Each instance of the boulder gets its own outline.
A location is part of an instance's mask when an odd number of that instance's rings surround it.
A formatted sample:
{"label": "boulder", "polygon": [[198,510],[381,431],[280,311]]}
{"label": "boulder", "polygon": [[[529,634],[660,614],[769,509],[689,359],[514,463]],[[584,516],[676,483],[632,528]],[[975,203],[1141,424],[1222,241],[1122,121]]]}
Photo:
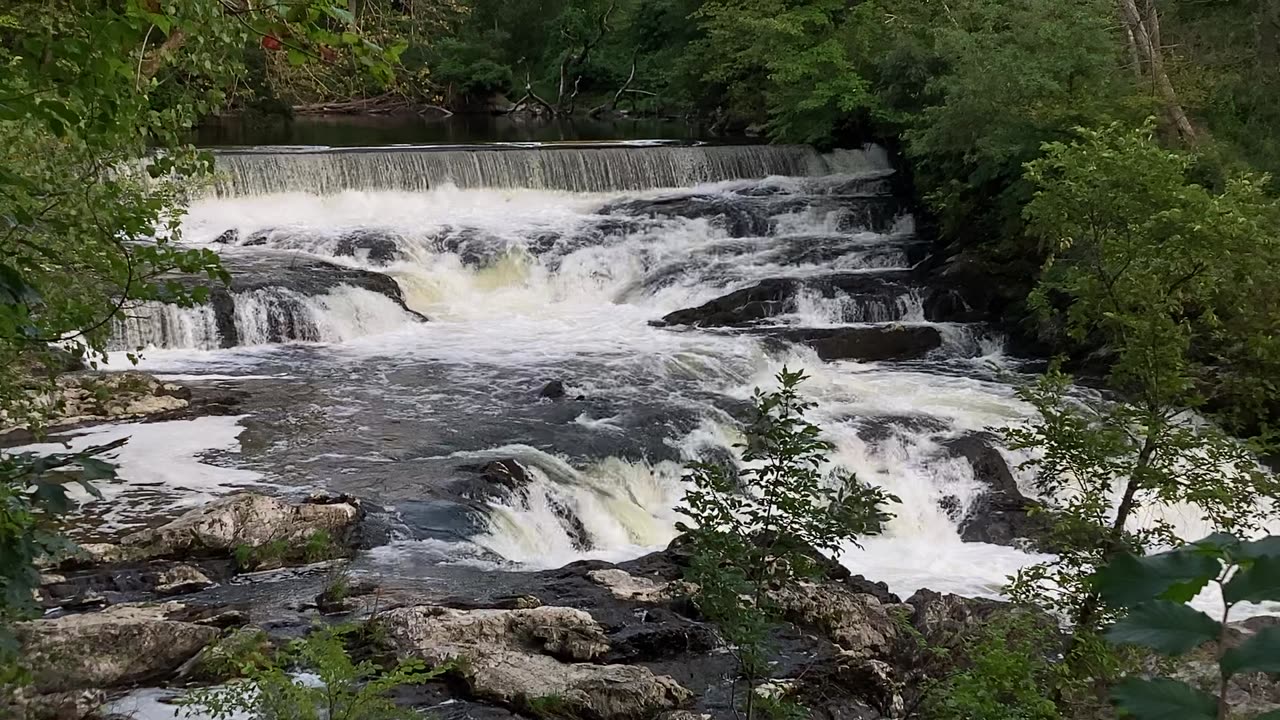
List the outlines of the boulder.
{"label": "boulder", "polygon": [[275,543],[290,549],[299,549],[318,533],[326,533],[333,543],[343,544],[352,536],[363,514],[359,501],[346,496],[315,498],[296,504],[277,498],[254,493],[239,493],[222,498],[187,513],[163,526],[145,529],[124,537],[118,545],[94,544],[85,548],[89,554],[78,556],[79,561],[132,562],[160,558],[184,558],[206,556],[227,556],[242,547],[259,548]]}
{"label": "boulder", "polygon": [[139,604],[117,605],[98,612],[18,623],[16,629],[24,658],[31,670],[34,690],[40,693],[68,692],[92,688],[111,688],[157,679],[174,672],[220,635],[219,628],[171,618],[186,609],[176,602],[156,605]]}
{"label": "boulder", "polygon": [[102,689],[90,689],[42,694],[37,694],[21,691],[7,704],[0,702],[0,716],[9,717],[15,716],[24,720],[96,720],[99,716],[99,711],[108,698]]}
{"label": "boulder", "polygon": [[239,243],[240,235],[239,230],[235,228],[231,228],[224,231],[213,240],[213,243],[225,245],[235,245]]}
{"label": "boulder", "polygon": [[539,397],[555,400],[564,398],[566,394],[564,383],[559,380],[553,380],[546,384],[539,393]]}
{"label": "boulder", "polygon": [[900,633],[899,622],[892,612],[893,606],[885,606],[875,596],[856,593],[843,585],[832,583],[799,583],[770,592],[770,596],[782,610],[785,619],[799,626],[813,629],[846,652],[866,658],[882,658],[890,655]]}
{"label": "boulder", "polygon": [[691,694],[672,679],[639,666],[595,664],[611,647],[600,625],[585,611],[562,607],[543,607],[520,610],[455,610],[436,607],[413,607],[390,610],[377,619],[398,656],[422,659],[433,666],[456,660],[454,671],[472,696],[536,714],[548,713],[612,720],[639,720],[676,707],[689,698]]}
{"label": "boulder", "polygon": [[362,229],[347,233],[339,239],[333,251],[335,255],[352,257],[373,265],[386,265],[397,261],[401,256],[399,248],[400,238],[394,234],[368,229]]}
{"label": "boulder", "polygon": [[923,357],[942,346],[942,336],[935,326],[886,324],[871,326],[824,328],[801,328],[769,331],[769,336],[794,343],[803,344],[813,348],[822,360],[852,360],[868,362],[875,361],[916,359]]}
{"label": "boulder", "polygon": [[757,237],[767,235],[772,225],[766,209],[758,199],[718,194],[712,195],[678,194],[653,198],[633,199],[612,203],[597,212],[601,215],[627,215],[660,219],[672,218],[705,219],[710,223],[721,228],[731,237]]}
{"label": "boulder", "polygon": [[[983,598],[970,598],[921,589],[905,601],[912,609],[911,624],[929,645],[952,649],[965,641],[971,633],[996,617],[1020,611],[1009,603]],[[1053,620],[1045,616],[1046,620],[1052,624]]]}
{"label": "boulder", "polygon": [[988,433],[971,433],[942,443],[944,447],[953,457],[964,458],[972,468],[973,478],[986,488],[965,508],[957,507],[960,535],[964,542],[982,542],[1008,546],[1023,543],[1042,550],[1049,527],[1047,518],[1035,516],[1031,511],[1040,504],[1024,496],[1020,491],[1008,463],[996,447],[994,437]]}
{"label": "boulder", "polygon": [[[909,271],[888,270],[877,272],[842,273],[805,277],[768,278],[748,287],[734,291],[696,307],[675,311],[663,317],[661,323],[667,325],[690,325],[700,327],[720,327],[745,325],[790,312],[796,308],[798,297],[803,293],[815,294],[824,298],[847,298],[854,306],[868,309],[872,306],[882,309],[887,316],[899,313],[898,300],[912,291],[914,276]],[[859,321],[867,318],[849,317],[848,321]],[[902,317],[896,316],[882,319],[895,320]]]}
{"label": "boulder", "polygon": [[894,669],[886,662],[862,657],[854,653],[842,652],[835,657],[816,664],[811,671],[800,677],[791,689],[790,698],[808,709],[808,716],[817,720],[876,720],[887,717],[901,717],[904,704],[901,683],[895,676]]}
{"label": "boulder", "polygon": [[718,635],[708,624],[691,621],[670,610],[656,608],[645,611],[642,622],[628,625],[608,636],[613,650],[607,658],[612,662],[622,662],[629,663],[658,661],[709,653],[722,645]]}
{"label": "boulder", "polygon": [[671,583],[656,581],[650,578],[635,576],[624,570],[617,568],[604,568],[586,572],[587,579],[607,589],[616,599],[644,603],[660,603],[670,599],[672,595]]}
{"label": "boulder", "polygon": [[178,564],[164,571],[159,575],[155,589],[156,593],[166,596],[178,595],[199,591],[211,587],[215,584],[205,573],[194,567],[184,564]]}
{"label": "boulder", "polygon": [[99,419],[128,419],[181,410],[189,405],[191,391],[183,386],[161,381],[150,375],[134,371],[115,373],[87,373],[63,375],[56,379],[56,389],[48,401],[54,407],[57,414],[56,424],[69,424]]}

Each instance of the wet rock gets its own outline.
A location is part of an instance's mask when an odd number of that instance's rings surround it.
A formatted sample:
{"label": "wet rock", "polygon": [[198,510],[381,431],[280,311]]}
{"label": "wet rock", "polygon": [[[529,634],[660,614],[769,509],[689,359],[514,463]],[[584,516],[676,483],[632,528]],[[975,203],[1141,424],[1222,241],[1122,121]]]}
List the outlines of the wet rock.
{"label": "wet rock", "polygon": [[711,652],[722,645],[717,634],[709,625],[691,621],[667,610],[655,609],[645,612],[641,623],[629,625],[609,636],[612,650],[608,658],[611,662],[634,663],[693,657]]}
{"label": "wet rock", "polygon": [[812,347],[822,360],[848,360],[869,361],[902,360],[921,358],[942,346],[942,337],[937,328],[929,326],[884,325],[884,326],[827,328],[806,328],[772,331],[769,336]]}
{"label": "wet rock", "polygon": [[588,579],[606,588],[617,599],[645,603],[660,603],[670,599],[672,592],[670,583],[656,581],[650,578],[635,576],[620,568],[608,568],[588,571],[586,575]]}
{"label": "wet rock", "polygon": [[[1257,717],[1280,708],[1280,682],[1274,674],[1256,672],[1234,674],[1227,684],[1226,695],[1234,717]],[[1219,644],[1215,642],[1206,644],[1173,661],[1168,667],[1154,658],[1148,660],[1148,670],[1156,674],[1167,675],[1215,696],[1220,691],[1218,667]],[[1226,647],[1235,648],[1264,628],[1280,625],[1280,617],[1262,616],[1229,625],[1226,637]]]}
{"label": "wet rock", "polygon": [[260,627],[239,627],[225,636],[206,646],[180,669],[178,675],[185,681],[212,683],[224,682],[241,675],[241,666],[247,658],[256,657],[266,658],[271,656],[272,646],[266,633]]}
{"label": "wet rock", "polygon": [[515,458],[504,458],[477,465],[468,465],[458,468],[464,472],[478,476],[465,482],[459,493],[462,497],[481,502],[506,499],[513,493],[521,491],[534,481],[526,467]]}
{"label": "wet rock", "polygon": [[603,215],[619,214],[653,218],[705,219],[724,230],[730,237],[756,237],[769,234],[771,224],[768,213],[762,203],[752,198],[738,197],[727,195],[681,195],[628,200],[610,204],[598,212]]}
{"label": "wet rock", "polygon": [[951,648],[963,643],[968,635],[996,617],[1018,611],[1015,607],[1007,603],[995,600],[979,598],[969,598],[922,589],[911,596],[906,602],[913,610],[911,621],[927,643],[938,647]]}
{"label": "wet rock", "polygon": [[224,231],[213,240],[213,243],[225,245],[234,245],[239,243],[240,236],[239,229],[232,228]]}
{"label": "wet rock", "polygon": [[1011,546],[1022,543],[1041,549],[1049,528],[1046,518],[1033,515],[1031,511],[1040,504],[1021,493],[1008,463],[996,447],[994,437],[987,433],[972,433],[945,442],[944,447],[954,457],[964,458],[971,466],[975,480],[985,486],[985,490],[964,509],[959,521],[961,539],[967,542],[983,542],[1000,545]]}
{"label": "wet rock", "polygon": [[400,259],[400,238],[393,234],[375,230],[363,229],[347,233],[339,238],[333,252],[338,256],[352,257],[372,265],[387,265]]}
{"label": "wet rock", "polygon": [[873,596],[883,605],[898,605],[902,604],[901,598],[890,591],[887,583],[880,581],[872,581],[860,575],[851,575],[843,581],[854,593]]}
{"label": "wet rock", "polygon": [[168,596],[184,594],[194,592],[212,587],[215,583],[206,575],[197,568],[184,564],[178,564],[160,574],[155,590],[160,595]]}
{"label": "wet rock", "polygon": [[662,318],[662,325],[690,325],[698,327],[720,327],[744,325],[794,311],[801,293],[807,293],[830,299],[838,297],[846,298],[850,308],[861,308],[862,317],[855,315],[846,319],[852,322],[869,320],[872,306],[883,320],[901,319],[894,313],[900,313],[898,299],[910,293],[912,276],[908,271],[893,270],[873,273],[845,273],[797,278],[771,278],[729,293],[697,307],[675,311]]}
{"label": "wet rock", "polygon": [[546,384],[539,393],[539,397],[555,400],[564,398],[566,394],[564,383],[559,380],[553,380]]}
{"label": "wet rock", "polygon": [[817,664],[791,687],[790,698],[808,708],[811,718],[830,720],[876,720],[887,717],[901,717],[904,703],[900,681],[896,679],[892,666],[880,660],[870,659],[851,653],[843,652],[832,658]]}
{"label": "wet rock", "polygon": [[[212,287],[209,299],[222,347],[233,347],[241,343],[236,323],[235,295],[259,291],[276,292],[279,309],[273,316],[273,325],[267,334],[272,341],[317,340],[315,327],[298,319],[308,317],[301,308],[288,309],[306,297],[324,295],[345,286],[359,288],[380,294],[392,300],[406,313],[421,320],[427,319],[407,307],[400,285],[390,277],[378,272],[339,265],[306,255],[276,250],[262,250],[250,252],[225,253],[221,263],[231,276],[230,287]],[[188,285],[197,285],[198,277],[176,276],[173,280]]]}
{"label": "wet rock", "polygon": [[24,688],[11,702],[13,707],[6,708],[4,703],[0,703],[0,715],[11,717],[3,711],[16,712],[16,716],[25,720],[89,720],[97,718],[99,710],[106,701],[107,695],[102,689],[86,689],[73,691],[41,694],[32,694]]}
{"label": "wet rock", "polygon": [[858,437],[868,443],[880,443],[891,438],[905,436],[937,433],[945,431],[950,427],[947,423],[926,415],[888,415],[874,416],[860,415],[848,419],[856,424]]}
{"label": "wet rock", "polygon": [[800,626],[812,628],[843,650],[866,657],[888,657],[900,633],[898,620],[891,612],[892,606],[887,607],[872,595],[859,594],[844,586],[832,583],[801,583],[771,592],[770,596],[782,609],[786,620]]}
{"label": "wet rock", "polygon": [[242,244],[242,247],[258,247],[267,245],[272,231],[268,229],[256,231],[248,236]]}
{"label": "wet rock", "polygon": [[220,635],[217,628],[169,618],[186,608],[176,602],[157,605],[118,605],[99,612],[18,623],[17,633],[25,660],[31,669],[34,689],[41,693],[62,692],[93,688],[111,688],[160,678],[177,671],[180,666]]}
{"label": "wet rock", "polygon": [[63,375],[55,380],[56,390],[44,400],[55,409],[56,425],[74,424],[97,419],[130,419],[180,410],[188,406],[192,391],[179,385],[163,382],[145,373],[129,371],[118,373],[90,373]]}
{"label": "wet rock", "polygon": [[610,646],[602,628],[584,611],[561,607],[543,607],[527,610],[455,610],[433,607],[391,609],[377,619],[398,656],[419,658],[434,666],[456,658],[466,658],[454,671],[471,696],[527,711],[547,711],[546,704],[555,702],[556,713],[609,720],[637,720],[677,707],[691,694],[668,676],[656,675],[644,667],[625,665],[603,665],[592,662],[605,654]]}
{"label": "wet rock", "polygon": [[295,505],[281,499],[254,493],[239,493],[222,498],[192,511],[161,527],[145,529],[127,536],[116,546],[96,545],[85,548],[86,554],[79,557],[79,561],[134,562],[151,559],[226,556],[241,547],[260,548],[274,543],[286,551],[299,549],[319,533],[327,534],[334,544],[344,545],[362,517],[360,502],[350,497],[314,498]]}

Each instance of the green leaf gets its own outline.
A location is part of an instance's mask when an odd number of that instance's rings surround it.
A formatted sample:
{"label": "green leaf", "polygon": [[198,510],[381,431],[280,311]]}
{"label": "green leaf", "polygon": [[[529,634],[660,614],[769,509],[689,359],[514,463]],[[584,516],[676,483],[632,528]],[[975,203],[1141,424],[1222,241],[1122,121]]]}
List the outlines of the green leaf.
{"label": "green leaf", "polygon": [[343,8],[331,5],[325,5],[324,10],[328,15],[347,24],[354,24],[355,20],[351,12]]}
{"label": "green leaf", "polygon": [[1098,571],[1095,577],[1096,588],[1104,599],[1114,606],[1127,607],[1158,598],[1179,602],[1189,601],[1211,580],[1217,577],[1221,570],[1221,562],[1214,557],[1199,553],[1192,549],[1179,549],[1173,551],[1139,558],[1129,554],[1118,556],[1107,566]]}
{"label": "green leaf", "polygon": [[113,464],[94,458],[86,457],[79,461],[83,469],[83,478],[88,481],[99,480],[111,480],[116,478],[116,468]]}
{"label": "green leaf", "polygon": [[60,483],[37,480],[34,486],[33,498],[35,503],[51,513],[60,514],[67,512],[70,508],[70,503],[64,487]]}
{"label": "green leaf", "polygon": [[1231,603],[1246,601],[1257,602],[1280,599],[1280,556],[1263,556],[1253,561],[1247,566],[1239,568],[1223,587],[1223,594],[1226,602]]}
{"label": "green leaf", "polygon": [[1180,682],[1166,678],[1156,678],[1151,680],[1129,677],[1112,689],[1112,698],[1123,711],[1141,720],[1212,720],[1216,718],[1217,701],[1214,697]]}
{"label": "green leaf", "polygon": [[1275,673],[1280,672],[1280,627],[1272,627],[1264,628],[1235,648],[1227,650],[1220,661],[1221,671],[1226,677],[1241,672],[1258,672]]}
{"label": "green leaf", "polygon": [[1280,720],[1280,710],[1274,710],[1263,714],[1258,716],[1253,720]]}
{"label": "green leaf", "polygon": [[1240,558],[1247,559],[1257,559],[1265,557],[1280,557],[1280,536],[1270,536],[1257,540],[1243,543],[1237,548],[1235,555]]}
{"label": "green leaf", "polygon": [[38,303],[41,297],[38,291],[27,283],[20,272],[8,265],[0,263],[0,304],[21,305],[30,305]]}
{"label": "green leaf", "polygon": [[1107,634],[1107,639],[1116,644],[1138,645],[1151,648],[1165,655],[1179,655],[1217,638],[1221,630],[1220,624],[1205,614],[1186,605],[1165,600],[1158,600],[1138,605],[1126,616],[1113,625]]}
{"label": "green leaf", "polygon": [[308,60],[308,58],[306,54],[294,48],[289,48],[286,53],[289,63],[294,66],[300,66],[306,64]]}

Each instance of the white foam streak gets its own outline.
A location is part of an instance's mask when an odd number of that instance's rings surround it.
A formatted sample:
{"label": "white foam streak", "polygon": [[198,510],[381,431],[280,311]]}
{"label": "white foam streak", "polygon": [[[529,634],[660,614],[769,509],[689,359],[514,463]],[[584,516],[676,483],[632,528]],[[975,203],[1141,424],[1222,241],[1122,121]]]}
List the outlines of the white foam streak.
{"label": "white foam streak", "polygon": [[14,448],[13,452],[55,453],[80,450],[128,438],[124,446],[103,457],[117,466],[117,480],[94,484],[103,497],[100,501],[77,487],[71,493],[85,511],[105,508],[103,529],[118,529],[136,527],[205,503],[234,489],[262,484],[262,475],[252,471],[216,465],[204,460],[208,453],[239,453],[240,416],[212,416],[193,419],[153,423],[96,426],[68,432],[65,443],[51,442]]}

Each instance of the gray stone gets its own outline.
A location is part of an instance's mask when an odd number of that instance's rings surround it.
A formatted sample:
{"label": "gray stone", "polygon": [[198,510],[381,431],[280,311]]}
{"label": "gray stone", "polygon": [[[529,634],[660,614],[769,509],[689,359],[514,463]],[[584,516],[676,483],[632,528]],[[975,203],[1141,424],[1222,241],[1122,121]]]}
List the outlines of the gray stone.
{"label": "gray stone", "polygon": [[534,713],[546,702],[554,702],[559,713],[605,720],[639,720],[676,707],[689,698],[691,694],[670,677],[656,675],[645,667],[626,665],[606,665],[593,663],[611,648],[602,628],[584,611],[561,607],[544,607],[516,610],[456,610],[434,607],[417,607],[389,610],[378,619],[399,656],[419,658],[434,666],[457,660],[454,672],[462,678],[472,696]]}
{"label": "gray stone", "polygon": [[112,688],[155,679],[170,674],[220,635],[217,628],[169,618],[186,607],[178,603],[117,605],[98,612],[25,622],[17,624],[17,635],[22,645],[22,654],[32,673],[34,691],[41,693],[67,692],[91,688]]}
{"label": "gray stone", "polygon": [[607,589],[616,599],[647,603],[660,603],[672,598],[670,583],[656,581],[649,578],[635,576],[620,568],[608,568],[588,571],[586,575],[589,580]]}
{"label": "gray stone", "polygon": [[184,594],[194,592],[212,587],[215,583],[197,568],[184,564],[180,564],[172,567],[160,574],[155,590],[158,594],[167,596]]}
{"label": "gray stone", "polygon": [[166,557],[178,558],[202,555],[226,555],[242,545],[258,547],[277,541],[301,545],[317,532],[326,532],[338,543],[351,532],[361,516],[359,504],[354,499],[340,498],[333,502],[308,502],[293,504],[281,499],[254,493],[242,493],[225,497],[192,511],[161,527],[143,530],[125,537],[120,543],[119,550],[108,555],[123,560],[136,560]]}
{"label": "gray stone", "polygon": [[893,606],[885,606],[875,596],[856,593],[843,586],[832,583],[800,583],[771,593],[771,597],[780,605],[787,620],[800,626],[812,628],[843,650],[864,657],[886,657],[890,654],[900,632],[898,622],[891,612]]}

